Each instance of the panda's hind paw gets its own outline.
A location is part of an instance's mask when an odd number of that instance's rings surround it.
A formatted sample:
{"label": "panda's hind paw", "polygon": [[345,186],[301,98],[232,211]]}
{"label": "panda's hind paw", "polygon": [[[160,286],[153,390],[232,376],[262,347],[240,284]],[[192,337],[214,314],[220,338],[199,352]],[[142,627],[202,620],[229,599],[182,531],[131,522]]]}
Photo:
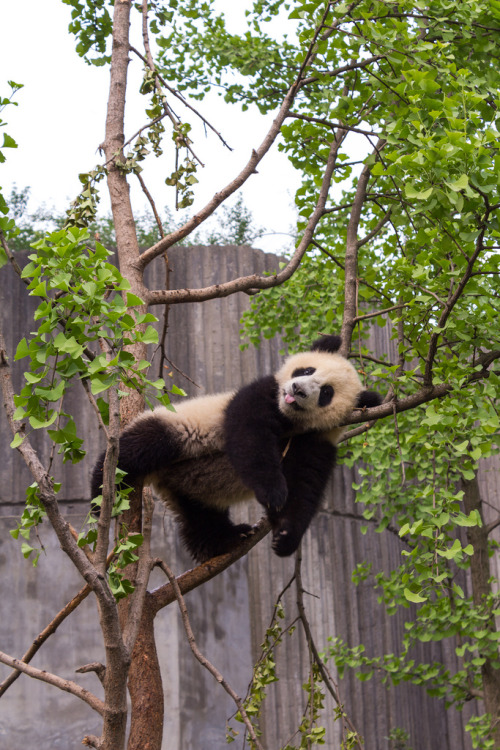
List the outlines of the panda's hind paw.
{"label": "panda's hind paw", "polygon": [[235,530],[241,539],[250,538],[255,532],[255,527],[248,524],[240,524],[235,526]]}

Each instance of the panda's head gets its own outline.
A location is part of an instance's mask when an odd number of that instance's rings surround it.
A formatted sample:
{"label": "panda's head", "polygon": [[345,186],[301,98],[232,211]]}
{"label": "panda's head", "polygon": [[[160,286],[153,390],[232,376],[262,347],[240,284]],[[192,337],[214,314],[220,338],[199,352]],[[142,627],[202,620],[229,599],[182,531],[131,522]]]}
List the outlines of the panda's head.
{"label": "panda's head", "polygon": [[381,401],[380,396],[373,392],[364,390],[356,371],[349,361],[337,353],[341,343],[340,337],[331,335],[322,337],[314,342],[310,351],[293,355],[287,359],[276,375],[279,391],[279,409],[287,417],[301,430],[330,430],[343,424],[354,408],[378,405]]}

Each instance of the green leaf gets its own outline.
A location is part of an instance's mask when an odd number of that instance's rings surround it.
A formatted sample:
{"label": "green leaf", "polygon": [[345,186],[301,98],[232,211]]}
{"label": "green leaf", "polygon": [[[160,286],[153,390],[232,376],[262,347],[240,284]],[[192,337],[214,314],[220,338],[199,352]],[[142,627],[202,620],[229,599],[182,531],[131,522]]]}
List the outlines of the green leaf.
{"label": "green leaf", "polygon": [[3,146],[3,147],[8,148],[6,147],[13,148],[17,148],[17,144],[15,140],[10,136],[6,133],[4,133]]}
{"label": "green leaf", "polygon": [[29,418],[29,423],[33,429],[43,429],[48,427],[53,424],[56,420],[58,416],[58,412],[55,410],[51,410],[48,417],[44,420],[31,415]]}
{"label": "green leaf", "polygon": [[13,439],[10,444],[10,448],[14,449],[20,446],[24,440],[25,436],[18,432],[19,433],[16,433]]}
{"label": "green leaf", "polygon": [[139,336],[139,340],[147,344],[154,344],[158,343],[158,334],[156,330],[153,326],[149,325],[146,330],[143,334]]}
{"label": "green leaf", "polygon": [[23,542],[21,545],[21,551],[23,555],[24,558],[29,558],[31,554],[34,550],[34,548],[30,546],[27,542]]}
{"label": "green leaf", "polygon": [[435,189],[431,187],[420,191],[415,188],[411,185],[406,185],[405,192],[406,196],[410,199],[423,200],[427,200],[432,194]]}
{"label": "green leaf", "polygon": [[29,354],[29,349],[28,344],[26,338],[23,338],[19,343],[16,349],[16,352],[14,358],[16,361],[30,355]]}
{"label": "green leaf", "polygon": [[446,185],[452,190],[456,192],[463,190],[467,188],[469,184],[468,176],[466,174],[462,174],[457,180],[451,182],[447,180]]}
{"label": "green leaf", "polygon": [[427,601],[427,597],[421,595],[413,592],[409,589],[408,588],[404,588],[404,595],[407,600],[413,603],[421,603]]}
{"label": "green leaf", "polygon": [[127,301],[126,303],[127,307],[133,307],[140,306],[144,304],[144,301],[139,297],[129,292],[127,292]]}

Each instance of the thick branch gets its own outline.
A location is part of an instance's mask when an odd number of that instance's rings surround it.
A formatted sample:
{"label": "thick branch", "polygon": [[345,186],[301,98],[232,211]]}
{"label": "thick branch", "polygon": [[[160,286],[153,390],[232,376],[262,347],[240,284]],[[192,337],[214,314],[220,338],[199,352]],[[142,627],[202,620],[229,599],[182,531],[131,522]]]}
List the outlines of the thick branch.
{"label": "thick branch", "polygon": [[[385,402],[378,406],[367,409],[355,409],[350,417],[345,420],[345,425],[356,424],[367,422],[388,416],[405,411],[415,408],[434,399],[444,397],[452,391],[455,386],[444,383],[434,385],[424,386],[415,393],[404,398]],[[471,374],[464,385],[469,385],[484,378],[488,378],[489,374],[487,367],[494,361],[500,358],[500,351],[496,350],[479,356],[477,364],[484,366],[482,370]]]}
{"label": "thick branch", "polygon": [[[357,268],[358,250],[360,246],[358,239],[358,232],[362,209],[366,198],[367,187],[371,174],[372,164],[366,164],[359,178],[347,229],[345,263],[345,283],[343,323],[341,332],[342,344],[339,353],[344,356],[348,356],[357,310]],[[384,139],[379,139],[374,149],[374,154],[378,155],[385,143]]]}

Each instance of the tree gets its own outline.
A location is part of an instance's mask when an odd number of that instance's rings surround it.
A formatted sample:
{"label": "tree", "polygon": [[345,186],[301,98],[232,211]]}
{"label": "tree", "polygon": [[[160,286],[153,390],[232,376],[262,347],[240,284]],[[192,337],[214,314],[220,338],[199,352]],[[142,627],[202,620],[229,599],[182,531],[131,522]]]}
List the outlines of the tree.
{"label": "tree", "polygon": [[[110,64],[110,87],[103,164],[82,177],[83,191],[68,212],[67,227],[40,240],[23,276],[40,300],[38,334],[19,345],[16,357],[30,357],[29,387],[13,400],[5,354],[0,369],[15,446],[31,468],[36,482],[20,532],[46,512],[63,547],[98,599],[106,657],[104,702],[70,687],[104,716],[102,738],[88,737],[86,743],[106,749],[125,746],[126,680],[130,680],[133,709],[130,748],[140,747],[146,731],[152,748],[161,744],[161,686],[154,654],[153,619],[158,607],[175,598],[173,580],[153,602],[148,594],[150,506],[146,495],[143,512],[139,487],[128,499],[114,495],[119,413],[124,424],[142,409],[144,387],[156,386],[165,402],[164,383],[147,381],[145,348],[152,335],[149,308],[261,290],[245,323],[250,339],[279,332],[293,344],[299,319],[304,339],[325,328],[342,330],[343,354],[358,358],[361,371],[388,384],[385,402],[367,414],[353,414],[347,461],[362,461],[358,491],[367,523],[375,520],[381,533],[396,529],[407,546],[399,569],[374,576],[388,610],[417,605],[399,655],[365,656],[361,644],[334,643],[328,654],[339,668],[360,668],[363,680],[382,670],[392,680],[411,680],[461,706],[466,699],[483,698],[486,713],[469,727],[477,748],[500,745],[500,678],[495,620],[498,604],[487,566],[495,520],[485,525],[476,476],[478,460],[493,455],[499,422],[495,400],[498,384],[498,232],[498,12],[496,3],[393,2],[256,2],[248,12],[248,33],[234,36],[207,0],[133,6],[126,1],[111,6],[101,1],[64,0],[74,9],[71,29],[78,39],[77,52],[98,65]],[[209,288],[188,290],[148,290],[142,276],[147,265],[196,229],[248,179],[280,135],[280,145],[304,177],[296,198],[299,214],[297,247],[275,275],[254,274]],[[277,112],[270,131],[239,174],[183,225],[167,233],[159,225],[160,239],[140,254],[127,180],[137,177],[148,150],[160,153],[164,120],[170,120],[177,163],[169,182],[176,189],[178,207],[188,207],[197,178],[189,125],[172,113],[172,98],[185,102],[183,90],[200,99],[211,84],[221,88],[228,102]],[[23,433],[23,420],[49,433],[73,461],[82,449],[73,422],[57,405],[71,379],[84,375],[103,420],[109,417],[105,483],[99,524],[79,543],[96,545],[90,560],[59,515],[53,482]],[[127,70],[130,53],[145,65],[143,92],[151,97],[148,125],[127,142],[123,133]],[[110,194],[120,270],[112,269],[100,244],[89,250],[85,227],[95,218],[97,185],[105,176]],[[454,637],[463,668],[448,675],[436,664],[413,664],[410,650],[415,642]],[[372,324],[390,325],[395,349],[385,358],[370,350],[368,335]],[[112,567],[106,578],[108,531],[115,502],[125,509]],[[130,48],[128,33],[131,12],[143,14],[144,52]],[[0,226],[4,256],[16,264],[8,242],[17,229],[3,202]],[[152,703],[140,710],[145,685],[139,655],[147,654],[153,671],[146,678]],[[292,27],[289,38],[269,32],[286,11]],[[367,456],[363,441],[377,419],[377,440]],[[458,571],[471,569],[472,594],[465,593]],[[200,584],[207,572],[198,568],[181,588]],[[3,655],[2,660],[35,676],[33,669]],[[301,734],[306,748],[315,738],[310,725]],[[158,58],[151,57],[150,31],[157,36]],[[90,345],[99,339],[103,350],[95,356]],[[259,743],[247,715],[252,746]],[[214,573],[232,561],[225,558],[212,568]],[[315,653],[316,678],[324,665]],[[365,568],[357,570],[358,580],[370,574]],[[107,405],[95,396],[107,392]],[[360,741],[353,730],[351,747]]]}

